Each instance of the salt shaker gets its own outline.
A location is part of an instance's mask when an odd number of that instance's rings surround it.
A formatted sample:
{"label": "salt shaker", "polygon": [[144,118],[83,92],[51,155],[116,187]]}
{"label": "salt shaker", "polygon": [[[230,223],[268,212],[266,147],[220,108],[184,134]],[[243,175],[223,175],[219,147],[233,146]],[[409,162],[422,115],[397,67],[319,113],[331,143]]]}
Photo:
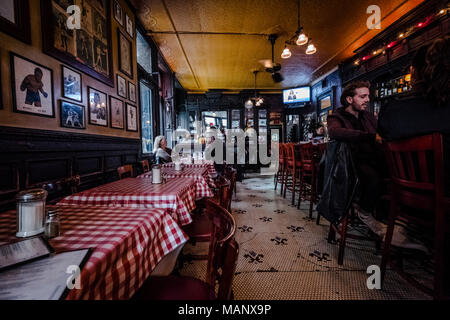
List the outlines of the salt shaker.
{"label": "salt shaker", "polygon": [[54,238],[59,236],[60,234],[60,227],[59,212],[56,210],[49,210],[47,220],[45,226],[45,236],[48,238]]}

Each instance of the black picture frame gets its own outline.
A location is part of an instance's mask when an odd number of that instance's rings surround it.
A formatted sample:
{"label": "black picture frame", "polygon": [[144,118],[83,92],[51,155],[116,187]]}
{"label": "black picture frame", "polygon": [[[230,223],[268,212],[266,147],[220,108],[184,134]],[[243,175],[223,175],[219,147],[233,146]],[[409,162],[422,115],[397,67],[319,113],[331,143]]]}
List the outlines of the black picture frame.
{"label": "black picture frame", "polygon": [[[51,118],[55,118],[55,110],[54,95],[53,84],[54,86],[53,77],[53,70],[50,68],[37,63],[32,60],[17,54],[13,52],[10,52],[11,77],[11,83],[13,102],[13,112],[17,113],[30,114],[36,116]],[[50,74],[50,90],[51,110],[52,114],[50,115],[36,113],[27,111],[19,110],[17,105],[17,101],[18,97],[16,93],[16,71],[14,64],[14,58],[18,58],[35,65],[40,68],[46,69]]]}
{"label": "black picture frame", "polygon": [[[83,99],[83,94],[82,77],[82,73],[79,72],[71,68],[64,65],[61,65],[61,74],[62,88],[62,92],[61,96],[66,99],[67,99],[82,103]],[[65,89],[65,85],[64,81],[65,77],[64,78],[65,72],[64,74],[64,69],[70,70],[70,71],[79,75],[80,83],[80,99],[75,99],[68,96]]]}
{"label": "black picture frame", "polygon": [[[108,95],[105,93],[92,87],[88,86],[88,106],[87,110],[89,114],[89,124],[92,125],[104,127],[108,127],[108,113],[109,115],[108,108]],[[101,124],[94,122],[93,118],[92,120],[91,111],[92,106],[91,103],[91,91],[95,91],[105,96],[105,124]]]}
{"label": "black picture frame", "polygon": [[14,0],[14,13],[15,23],[3,17],[0,17],[0,31],[1,31],[27,44],[31,44],[31,36],[30,13],[29,0]]}
{"label": "black picture frame", "polygon": [[[75,103],[71,101],[60,100],[60,115],[61,127],[66,128],[81,130],[85,130],[86,128],[86,107],[83,105]],[[66,120],[64,116],[65,116],[64,111],[63,109],[65,105],[69,105],[81,108],[83,112],[83,126],[81,127],[71,126],[67,125],[67,118]],[[73,124],[73,120],[72,119],[72,124]]]}
{"label": "black picture frame", "polygon": [[[118,96],[119,96],[125,99],[128,99],[128,93],[127,80],[123,77],[118,74],[117,75],[117,92]],[[124,83],[124,95],[121,94],[120,88],[119,81]]]}
{"label": "black picture frame", "polygon": [[[111,96],[110,97],[110,127],[114,129],[123,130],[125,130],[125,103],[121,100],[115,97]],[[119,101],[121,103],[122,107],[122,127],[120,127],[114,126],[113,119],[113,100]]]}
{"label": "black picture frame", "polygon": [[54,46],[55,40],[54,28],[56,24],[53,14],[53,7],[52,0],[41,0],[41,16],[43,40],[43,52],[67,65],[69,65],[78,70],[111,87],[114,87],[114,78],[112,52],[113,48],[112,44],[111,15],[111,0],[105,0],[106,37],[108,53],[105,55],[108,61],[108,65],[107,69],[108,75],[102,74],[84,63],[78,60],[72,55],[69,53],[61,51]]}
{"label": "black picture frame", "polygon": [[[139,130],[138,114],[137,110],[138,111],[137,107],[133,105],[127,103],[126,106],[126,131],[134,132],[138,132]],[[128,113],[129,108],[133,108],[135,110],[136,118],[136,130],[130,129],[129,125],[129,118]]]}
{"label": "black picture frame", "polygon": [[[138,102],[137,101],[137,89],[135,84],[131,82],[128,82],[128,99],[134,103]],[[132,88],[134,88],[134,99],[132,99],[133,95],[132,97]]]}
{"label": "black picture frame", "polygon": [[[134,23],[130,16],[127,14],[125,14],[125,26],[127,34],[133,39],[134,39],[134,33],[135,35],[134,27]],[[129,23],[131,23],[131,34],[129,28],[129,26],[130,28]]]}
{"label": "black picture frame", "polygon": [[[133,72],[133,49],[132,42],[123,31],[119,28],[118,29],[118,53],[119,71],[126,75],[132,79],[134,79]],[[123,41],[127,42],[129,47],[128,51],[130,70],[124,70],[122,65],[124,57],[122,57],[122,41]]]}

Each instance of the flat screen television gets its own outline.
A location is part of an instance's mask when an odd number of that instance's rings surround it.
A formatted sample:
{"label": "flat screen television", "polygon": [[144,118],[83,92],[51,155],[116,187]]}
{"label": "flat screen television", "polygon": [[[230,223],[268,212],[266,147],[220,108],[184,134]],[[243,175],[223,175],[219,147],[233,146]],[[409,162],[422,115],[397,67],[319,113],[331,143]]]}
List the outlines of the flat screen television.
{"label": "flat screen television", "polygon": [[303,87],[295,88],[284,90],[283,91],[283,103],[285,104],[302,103],[310,102],[311,100],[311,89],[308,85]]}

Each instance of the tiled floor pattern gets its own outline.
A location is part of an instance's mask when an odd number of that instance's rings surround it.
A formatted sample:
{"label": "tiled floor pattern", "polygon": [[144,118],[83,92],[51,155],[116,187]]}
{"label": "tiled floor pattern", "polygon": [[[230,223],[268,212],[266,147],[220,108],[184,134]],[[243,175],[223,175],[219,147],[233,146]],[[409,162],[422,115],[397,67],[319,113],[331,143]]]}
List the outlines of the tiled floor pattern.
{"label": "tiled floor pattern", "polygon": [[[345,254],[343,267],[337,264],[338,245],[326,242],[330,223],[323,219],[320,225],[316,225],[315,220],[308,219],[308,202],[305,202],[300,210],[290,204],[290,193],[285,200],[274,189],[273,178],[256,177],[245,180],[237,186],[238,193],[232,204],[238,227],[236,238],[240,245],[240,251],[234,285],[234,294],[236,300],[311,300],[406,299],[430,299],[430,297],[406,283],[394,271],[388,271],[383,290],[368,290],[367,285],[367,266],[378,265],[382,257],[376,253],[374,242],[349,240]],[[182,275],[190,275],[202,278],[205,272],[205,262],[186,263],[181,271]],[[199,244],[195,247],[186,246],[184,253],[206,249]],[[417,267],[413,267],[416,272],[424,274],[423,270]]]}

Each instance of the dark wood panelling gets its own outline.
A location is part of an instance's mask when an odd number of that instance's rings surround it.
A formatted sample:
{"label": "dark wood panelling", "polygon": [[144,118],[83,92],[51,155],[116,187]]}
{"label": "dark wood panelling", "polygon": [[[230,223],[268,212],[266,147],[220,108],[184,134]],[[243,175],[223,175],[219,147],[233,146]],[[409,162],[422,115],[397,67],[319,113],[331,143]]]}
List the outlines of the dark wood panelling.
{"label": "dark wood panelling", "polygon": [[125,164],[133,164],[138,173],[138,163],[141,159],[141,140],[132,139],[71,133],[7,127],[0,127],[0,187],[0,210],[11,208],[15,202],[14,198],[17,192],[49,182],[60,180],[75,175],[81,175],[81,182],[80,191],[105,183],[113,181],[118,179],[116,168]]}

